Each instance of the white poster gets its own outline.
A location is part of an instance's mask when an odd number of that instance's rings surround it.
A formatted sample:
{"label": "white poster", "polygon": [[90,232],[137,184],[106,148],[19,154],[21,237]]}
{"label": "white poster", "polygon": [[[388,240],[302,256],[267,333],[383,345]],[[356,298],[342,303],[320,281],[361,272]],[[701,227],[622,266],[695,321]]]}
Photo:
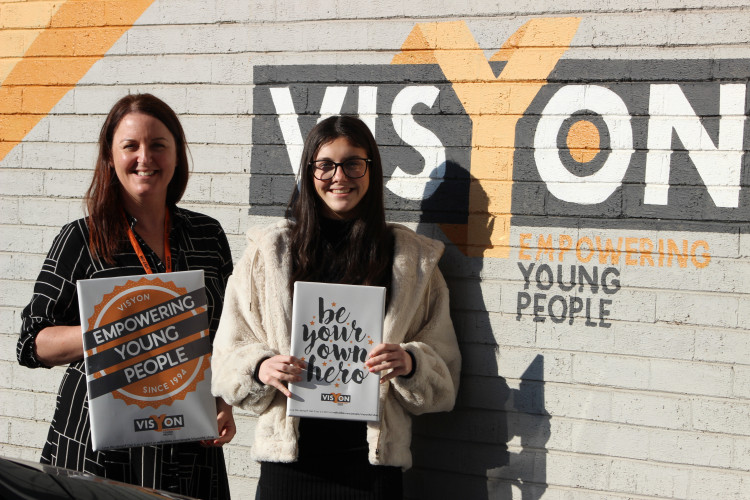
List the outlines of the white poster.
{"label": "white poster", "polygon": [[365,364],[372,349],[382,342],[383,321],[385,308],[385,288],[379,287],[301,282],[296,282],[294,288],[291,354],[307,363],[307,371],[302,373],[302,381],[288,384],[292,396],[287,403],[287,416],[373,421],[378,420],[380,374],[370,373]]}
{"label": "white poster", "polygon": [[207,304],[202,270],[85,280],[78,281],[77,286],[82,327],[92,437],[94,450],[139,446],[158,443],[212,439],[218,436],[215,401],[210,392],[210,363],[211,347],[208,327]]}

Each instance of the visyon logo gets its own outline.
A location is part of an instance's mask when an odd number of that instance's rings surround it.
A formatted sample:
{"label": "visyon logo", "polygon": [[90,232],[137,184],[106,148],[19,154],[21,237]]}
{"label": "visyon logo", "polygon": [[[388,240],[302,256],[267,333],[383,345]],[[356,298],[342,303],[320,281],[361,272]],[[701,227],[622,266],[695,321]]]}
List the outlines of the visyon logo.
{"label": "visyon logo", "polygon": [[250,198],[252,214],[280,216],[293,188],[304,137],[317,121],[338,113],[359,115],[372,129],[383,153],[388,219],[439,223],[445,234],[469,256],[508,257],[511,226],[666,229],[731,232],[750,218],[747,184],[750,142],[747,124],[750,65],[740,60],[582,60],[564,58],[578,27],[578,18],[550,18],[530,20],[515,32],[489,60],[463,22],[417,24],[390,65],[256,66]]}

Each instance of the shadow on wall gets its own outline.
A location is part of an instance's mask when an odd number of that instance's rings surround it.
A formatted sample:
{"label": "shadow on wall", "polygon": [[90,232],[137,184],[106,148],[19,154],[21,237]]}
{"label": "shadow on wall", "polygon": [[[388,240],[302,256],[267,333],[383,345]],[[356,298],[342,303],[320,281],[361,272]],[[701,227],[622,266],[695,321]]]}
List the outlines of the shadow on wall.
{"label": "shadow on wall", "polygon": [[[515,498],[539,500],[546,489],[546,447],[550,434],[550,417],[545,409],[544,382],[544,356],[536,355],[519,377],[518,389],[511,389],[505,379],[498,375],[498,346],[492,324],[502,324],[489,316],[480,287],[480,275],[485,260],[471,256],[471,247],[489,246],[493,220],[489,215],[489,199],[472,178],[472,197],[469,211],[475,221],[484,219],[483,223],[473,225],[472,233],[465,229],[465,239],[457,240],[454,232],[451,241],[465,241],[467,246],[447,246],[441,266],[451,292],[452,315],[463,357],[461,383],[457,404],[452,412],[414,417],[412,447],[414,466],[405,476],[405,497],[411,499],[437,499],[502,500]],[[435,226],[420,225],[416,231],[434,237]]]}

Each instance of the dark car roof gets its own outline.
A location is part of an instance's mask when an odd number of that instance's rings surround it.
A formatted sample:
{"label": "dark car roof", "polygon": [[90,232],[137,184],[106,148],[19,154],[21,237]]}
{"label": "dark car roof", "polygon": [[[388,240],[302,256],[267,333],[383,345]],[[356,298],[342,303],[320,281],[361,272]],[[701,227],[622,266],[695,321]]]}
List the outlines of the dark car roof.
{"label": "dark car roof", "polygon": [[89,474],[53,466],[20,460],[0,457],[0,498],[11,500],[90,500],[145,500],[168,499],[189,499],[190,497],[144,488],[102,478]]}

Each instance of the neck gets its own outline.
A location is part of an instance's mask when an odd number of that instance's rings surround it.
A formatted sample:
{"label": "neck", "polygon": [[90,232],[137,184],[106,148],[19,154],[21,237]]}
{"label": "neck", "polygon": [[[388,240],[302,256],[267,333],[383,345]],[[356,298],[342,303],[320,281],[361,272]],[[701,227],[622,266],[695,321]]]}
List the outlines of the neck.
{"label": "neck", "polygon": [[144,230],[149,231],[155,231],[162,232],[167,209],[165,203],[162,201],[154,203],[139,203],[132,200],[125,200],[124,207],[129,214],[137,219],[138,223],[139,232]]}

